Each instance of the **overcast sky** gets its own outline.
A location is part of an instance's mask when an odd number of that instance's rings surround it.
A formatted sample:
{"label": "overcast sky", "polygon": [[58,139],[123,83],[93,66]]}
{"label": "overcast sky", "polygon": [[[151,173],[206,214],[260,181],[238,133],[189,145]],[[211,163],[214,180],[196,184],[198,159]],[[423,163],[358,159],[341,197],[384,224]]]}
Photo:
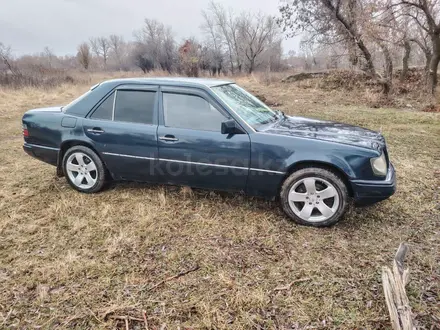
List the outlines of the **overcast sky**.
{"label": "overcast sky", "polygon": [[[0,0],[0,42],[11,47],[15,55],[40,52],[46,45],[58,55],[71,54],[76,53],[76,46],[83,41],[95,36],[106,36],[112,34],[122,35],[127,40],[133,39],[133,31],[142,27],[143,21],[146,17],[156,19],[172,27],[176,37],[179,42],[184,38],[189,36],[202,37],[200,26],[202,22],[201,10],[207,8],[209,0],[62,0]],[[224,7],[234,9],[237,13],[246,10],[260,11],[267,14],[277,15],[279,0],[220,0]],[[290,39],[284,41],[284,52],[298,48],[298,41]]]}

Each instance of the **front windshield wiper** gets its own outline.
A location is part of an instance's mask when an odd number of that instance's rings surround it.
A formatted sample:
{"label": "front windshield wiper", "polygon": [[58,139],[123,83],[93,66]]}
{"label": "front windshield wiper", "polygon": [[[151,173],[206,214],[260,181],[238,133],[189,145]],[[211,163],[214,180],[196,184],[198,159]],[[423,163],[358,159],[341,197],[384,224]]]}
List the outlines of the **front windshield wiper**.
{"label": "front windshield wiper", "polygon": [[273,112],[274,110],[276,114],[279,119],[284,118],[286,118],[286,116],[284,112],[280,110],[276,109],[276,111],[274,108]]}
{"label": "front windshield wiper", "polygon": [[285,117],[284,113],[278,110],[272,110],[275,112],[275,116],[269,118],[259,123],[261,125],[265,125],[271,123],[273,123],[284,118],[286,118]]}

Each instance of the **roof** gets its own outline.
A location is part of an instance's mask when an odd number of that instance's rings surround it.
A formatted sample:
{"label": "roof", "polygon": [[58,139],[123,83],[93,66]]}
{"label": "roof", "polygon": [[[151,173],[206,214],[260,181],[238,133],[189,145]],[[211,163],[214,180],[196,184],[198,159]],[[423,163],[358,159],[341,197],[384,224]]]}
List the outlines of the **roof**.
{"label": "roof", "polygon": [[199,87],[201,86],[206,87],[212,87],[227,84],[234,83],[231,81],[217,79],[205,78],[174,77],[152,77],[150,78],[127,78],[110,80],[103,82],[105,83],[128,84],[132,83],[139,84],[152,84],[167,85],[176,86]]}

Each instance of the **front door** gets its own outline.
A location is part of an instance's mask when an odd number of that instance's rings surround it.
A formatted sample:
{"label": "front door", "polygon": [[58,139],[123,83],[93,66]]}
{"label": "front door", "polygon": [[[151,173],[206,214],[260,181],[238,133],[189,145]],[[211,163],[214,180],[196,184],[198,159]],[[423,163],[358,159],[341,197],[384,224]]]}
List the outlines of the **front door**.
{"label": "front door", "polygon": [[83,126],[86,134],[93,142],[95,148],[100,154],[108,169],[116,179],[122,179],[154,182],[159,180],[155,173],[154,168],[158,161],[157,130],[158,114],[158,86],[120,86],[99,105],[84,121]]}
{"label": "front door", "polygon": [[164,175],[164,179],[167,183],[214,189],[229,190],[245,190],[246,182],[248,176],[250,159],[250,140],[247,133],[230,135],[221,133],[221,123],[231,117],[205,92],[198,89],[162,87],[161,91],[159,124],[158,131],[159,165],[161,171]]}

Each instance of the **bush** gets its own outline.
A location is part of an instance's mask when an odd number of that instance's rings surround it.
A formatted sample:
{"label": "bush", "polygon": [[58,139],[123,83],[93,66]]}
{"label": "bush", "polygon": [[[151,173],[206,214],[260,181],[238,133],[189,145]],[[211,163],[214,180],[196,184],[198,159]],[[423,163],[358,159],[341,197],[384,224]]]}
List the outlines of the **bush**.
{"label": "bush", "polygon": [[15,89],[25,87],[36,87],[51,88],[65,83],[72,84],[76,83],[77,81],[73,76],[69,74],[67,70],[45,68],[41,66],[33,66],[27,68],[24,70],[4,71],[0,71],[0,86],[15,88]]}

